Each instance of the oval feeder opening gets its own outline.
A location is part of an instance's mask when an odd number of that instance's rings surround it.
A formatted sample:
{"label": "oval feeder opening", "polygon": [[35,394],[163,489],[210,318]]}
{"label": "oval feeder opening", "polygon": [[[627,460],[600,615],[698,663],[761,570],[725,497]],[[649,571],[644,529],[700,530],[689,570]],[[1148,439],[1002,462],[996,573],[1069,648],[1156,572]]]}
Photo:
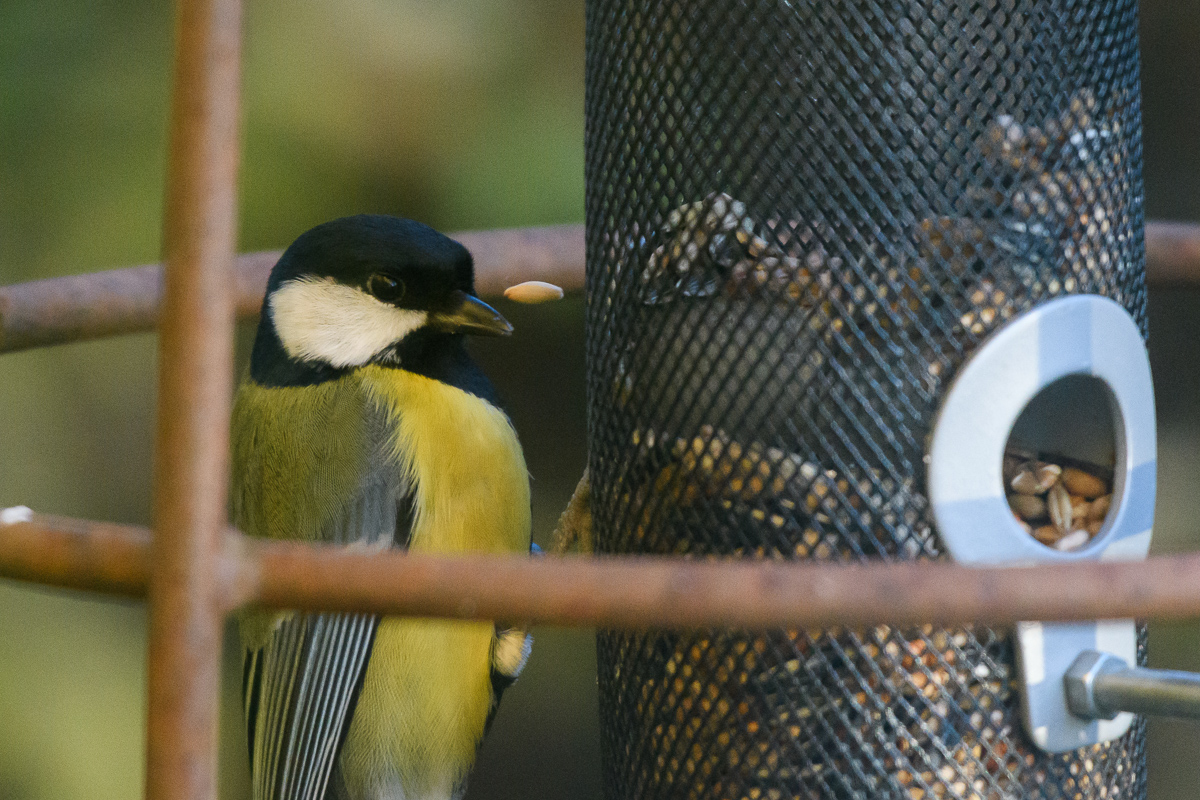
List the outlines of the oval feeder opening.
{"label": "oval feeder opening", "polygon": [[1116,407],[1106,383],[1090,375],[1070,375],[1047,386],[1030,401],[1014,424],[1004,450],[1002,474],[1007,502],[1024,530],[1044,546],[1066,553],[1086,547],[1102,530],[1113,503],[1114,473],[1117,458]]}

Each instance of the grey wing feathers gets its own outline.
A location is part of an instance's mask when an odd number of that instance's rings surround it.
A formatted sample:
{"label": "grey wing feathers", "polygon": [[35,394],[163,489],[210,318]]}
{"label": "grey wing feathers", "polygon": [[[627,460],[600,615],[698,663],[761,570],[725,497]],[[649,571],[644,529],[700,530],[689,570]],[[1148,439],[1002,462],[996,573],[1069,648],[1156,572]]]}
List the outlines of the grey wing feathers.
{"label": "grey wing feathers", "polygon": [[247,710],[256,716],[252,753],[253,797],[257,800],[322,800],[369,653],[379,618],[360,614],[307,614],[291,616],[280,625],[265,648],[248,656],[255,660],[251,678],[256,680],[257,708]]}
{"label": "grey wing feathers", "polygon": [[[246,653],[244,694],[254,800],[323,800],[346,732],[368,660],[379,617],[365,614],[290,614],[278,626],[262,649]],[[378,484],[365,488],[356,502],[322,534],[323,541],[347,544],[357,542],[383,548],[401,545],[407,540],[411,503],[407,494],[396,487]]]}

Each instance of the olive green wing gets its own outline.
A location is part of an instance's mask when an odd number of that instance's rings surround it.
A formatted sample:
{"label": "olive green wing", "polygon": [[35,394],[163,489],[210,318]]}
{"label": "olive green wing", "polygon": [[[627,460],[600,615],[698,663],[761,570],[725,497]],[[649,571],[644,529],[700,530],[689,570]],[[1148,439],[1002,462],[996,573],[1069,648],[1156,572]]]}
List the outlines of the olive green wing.
{"label": "olive green wing", "polygon": [[[263,387],[248,379],[240,386],[232,419],[233,478],[232,495],[235,522],[250,536],[339,544],[381,549],[406,546],[411,528],[411,488],[386,451],[390,430],[386,419],[369,403],[357,381],[348,378],[308,387]],[[379,620],[371,614],[309,614],[251,611],[241,615],[239,627],[244,645],[244,698],[254,800],[322,800],[353,712]]]}

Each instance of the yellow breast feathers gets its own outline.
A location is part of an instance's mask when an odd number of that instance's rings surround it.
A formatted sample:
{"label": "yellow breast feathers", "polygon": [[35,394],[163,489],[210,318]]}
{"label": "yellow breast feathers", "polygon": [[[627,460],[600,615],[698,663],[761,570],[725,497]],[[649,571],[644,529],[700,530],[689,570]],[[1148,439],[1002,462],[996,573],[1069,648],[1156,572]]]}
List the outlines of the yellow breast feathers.
{"label": "yellow breast feathers", "polygon": [[[493,623],[387,618],[380,623],[358,704],[342,754],[343,774],[351,796],[433,798],[449,800],[471,766],[491,704],[490,657],[493,638]],[[394,456],[415,482],[414,520],[409,548],[418,552],[528,552],[530,537],[529,483],[522,451],[507,416],[486,401],[445,384],[400,370],[369,367],[359,370],[368,395],[391,416]]]}
{"label": "yellow breast feathers", "polygon": [[415,518],[409,549],[421,552],[528,552],[530,537],[530,494],[527,470],[519,441],[506,415],[490,403],[444,383],[401,370],[370,366],[360,371],[366,393],[392,417],[393,453],[416,485]]}

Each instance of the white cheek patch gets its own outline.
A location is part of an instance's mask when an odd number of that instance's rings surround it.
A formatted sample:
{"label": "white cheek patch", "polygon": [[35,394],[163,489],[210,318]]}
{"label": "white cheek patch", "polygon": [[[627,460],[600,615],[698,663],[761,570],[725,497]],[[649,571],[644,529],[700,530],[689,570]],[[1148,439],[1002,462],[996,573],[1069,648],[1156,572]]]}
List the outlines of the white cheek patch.
{"label": "white cheek patch", "polygon": [[328,279],[301,278],[284,283],[270,296],[270,310],[276,331],[287,354],[298,360],[318,360],[338,368],[361,366],[427,322],[426,312],[399,309],[382,302],[360,290]]}

